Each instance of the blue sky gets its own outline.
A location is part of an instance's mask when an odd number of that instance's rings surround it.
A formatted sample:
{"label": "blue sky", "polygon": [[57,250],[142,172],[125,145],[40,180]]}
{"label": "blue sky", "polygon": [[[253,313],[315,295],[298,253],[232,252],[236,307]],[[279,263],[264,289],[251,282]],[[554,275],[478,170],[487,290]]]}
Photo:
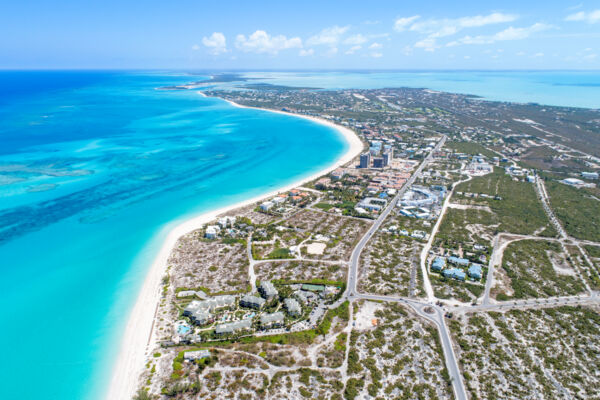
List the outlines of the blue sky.
{"label": "blue sky", "polygon": [[0,4],[0,68],[64,68],[293,69],[600,69],[600,1],[462,1],[458,3],[449,1],[304,1],[300,2],[274,1],[138,1],[47,1],[30,0],[21,2],[4,0]]}

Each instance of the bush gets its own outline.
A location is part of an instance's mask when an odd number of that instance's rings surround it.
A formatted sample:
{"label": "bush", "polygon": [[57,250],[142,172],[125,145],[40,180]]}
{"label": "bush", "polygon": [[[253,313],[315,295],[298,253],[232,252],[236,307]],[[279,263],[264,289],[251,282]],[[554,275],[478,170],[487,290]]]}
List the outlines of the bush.
{"label": "bush", "polygon": [[140,388],[136,393],[133,398],[133,400],[150,400],[154,399],[154,396],[150,395],[145,389]]}

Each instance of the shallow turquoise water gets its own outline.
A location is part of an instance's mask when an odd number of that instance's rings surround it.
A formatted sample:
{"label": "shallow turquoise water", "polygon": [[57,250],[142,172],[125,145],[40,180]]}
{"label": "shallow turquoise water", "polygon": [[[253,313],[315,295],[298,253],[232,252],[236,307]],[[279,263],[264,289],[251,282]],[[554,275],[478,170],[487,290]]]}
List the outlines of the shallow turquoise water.
{"label": "shallow turquoise water", "polygon": [[[124,326],[148,268],[169,230],[188,217],[263,193],[324,168],[345,151],[347,145],[334,130],[305,120],[261,111],[235,108],[217,99],[203,98],[193,91],[158,91],[153,88],[201,79],[183,74],[84,72],[0,72],[0,265],[3,285],[0,291],[0,341],[5,344],[0,365],[1,399],[98,399],[106,388]],[[600,108],[600,74],[596,72],[463,72],[291,73],[248,73],[267,83],[338,88],[422,87],[483,96],[487,99]]]}
{"label": "shallow turquoise water", "polygon": [[5,344],[0,365],[1,399],[98,399],[105,391],[126,320],[149,267],[169,229],[191,216],[263,193],[324,168],[347,150],[347,144],[335,130],[306,120],[257,110],[235,108],[218,99],[204,98],[191,91],[156,91],[154,87],[189,81],[189,76],[122,73],[33,73],[0,73],[3,97],[0,101],[0,256],[3,288],[0,292],[1,342]]}
{"label": "shallow turquoise water", "polygon": [[384,72],[363,72],[350,71],[346,72],[253,72],[244,74],[249,77],[258,78],[260,82],[282,85],[317,87],[327,89],[360,88],[364,89],[402,87],[421,88],[479,96],[489,100],[503,101],[589,108],[600,108],[600,71],[406,71]]}

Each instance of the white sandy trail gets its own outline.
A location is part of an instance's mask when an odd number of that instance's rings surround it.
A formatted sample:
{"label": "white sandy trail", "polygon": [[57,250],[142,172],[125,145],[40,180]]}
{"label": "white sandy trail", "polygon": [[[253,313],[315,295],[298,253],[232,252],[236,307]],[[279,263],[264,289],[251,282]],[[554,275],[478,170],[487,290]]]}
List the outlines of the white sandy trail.
{"label": "white sandy trail", "polygon": [[[119,353],[108,389],[106,399],[111,400],[130,400],[133,396],[138,387],[138,381],[145,364],[147,353],[153,349],[156,341],[156,333],[153,329],[153,323],[156,310],[160,300],[161,290],[161,281],[166,269],[168,258],[179,237],[199,228],[204,224],[214,219],[219,215],[228,211],[258,202],[266,198],[302,185],[332,171],[337,168],[350,162],[363,150],[363,144],[357,135],[350,129],[316,117],[293,114],[275,110],[258,109],[307,119],[335,129],[348,141],[349,147],[345,154],[328,167],[308,177],[263,195],[253,198],[216,210],[205,213],[188,220],[174,228],[168,235],[153,263],[147,275],[127,323],[121,344]],[[231,105],[241,108],[249,108],[230,101],[226,100]]]}

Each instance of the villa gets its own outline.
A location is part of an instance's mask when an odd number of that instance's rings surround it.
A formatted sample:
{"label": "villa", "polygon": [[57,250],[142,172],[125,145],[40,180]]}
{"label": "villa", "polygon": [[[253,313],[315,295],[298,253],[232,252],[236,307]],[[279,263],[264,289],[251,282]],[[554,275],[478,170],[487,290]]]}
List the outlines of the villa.
{"label": "villa", "polygon": [[469,261],[470,260],[453,256],[452,256],[447,259],[449,263],[460,266],[467,266],[469,265]]}
{"label": "villa", "polygon": [[217,335],[221,335],[234,333],[243,330],[250,329],[252,326],[252,319],[248,318],[243,320],[223,324],[216,326],[215,332]]}
{"label": "villa", "polygon": [[461,270],[457,268],[453,268],[449,269],[446,269],[442,271],[442,275],[447,278],[452,278],[457,280],[464,281],[466,276],[466,274]]}
{"label": "villa", "polygon": [[284,305],[290,315],[297,316],[301,315],[301,307],[297,300],[296,300],[292,298],[286,298],[284,301]]}
{"label": "villa", "polygon": [[269,328],[278,327],[282,326],[285,318],[283,312],[276,312],[274,313],[261,315],[260,319],[260,323],[261,327],[265,329]]}
{"label": "villa", "polygon": [[188,351],[184,353],[184,360],[190,362],[203,359],[206,358],[210,358],[211,354],[209,350],[203,349],[202,350],[192,351]]}
{"label": "villa", "polygon": [[261,282],[260,287],[259,285],[258,291],[268,300],[273,298],[278,295],[278,291],[270,281],[264,281],[266,282]]}
{"label": "villa", "polygon": [[219,226],[213,225],[206,227],[205,236],[205,238],[210,239],[216,239],[220,230]]}
{"label": "villa", "polygon": [[212,314],[208,311],[204,309],[200,309],[195,311],[190,315],[190,319],[195,323],[199,325],[203,325],[213,321],[213,317],[212,319]]}
{"label": "villa", "polygon": [[471,278],[479,280],[482,278],[482,266],[479,264],[474,263],[469,267],[468,271],[468,274]]}
{"label": "villa", "polygon": [[184,315],[189,316],[196,311],[200,309],[208,310],[212,310],[229,307],[234,307],[236,299],[235,296],[229,295],[223,295],[221,296],[216,296],[202,301],[196,300],[192,301],[184,310]]}
{"label": "villa", "polygon": [[446,265],[446,259],[442,257],[436,257],[433,262],[431,268],[432,271],[442,271],[442,270]]}
{"label": "villa", "polygon": [[244,307],[251,308],[260,309],[265,304],[266,300],[260,297],[249,295],[245,295],[240,301],[240,305]]}
{"label": "villa", "polygon": [[266,201],[260,205],[260,209],[263,211],[267,212],[268,211],[273,207],[274,203],[270,201]]}

